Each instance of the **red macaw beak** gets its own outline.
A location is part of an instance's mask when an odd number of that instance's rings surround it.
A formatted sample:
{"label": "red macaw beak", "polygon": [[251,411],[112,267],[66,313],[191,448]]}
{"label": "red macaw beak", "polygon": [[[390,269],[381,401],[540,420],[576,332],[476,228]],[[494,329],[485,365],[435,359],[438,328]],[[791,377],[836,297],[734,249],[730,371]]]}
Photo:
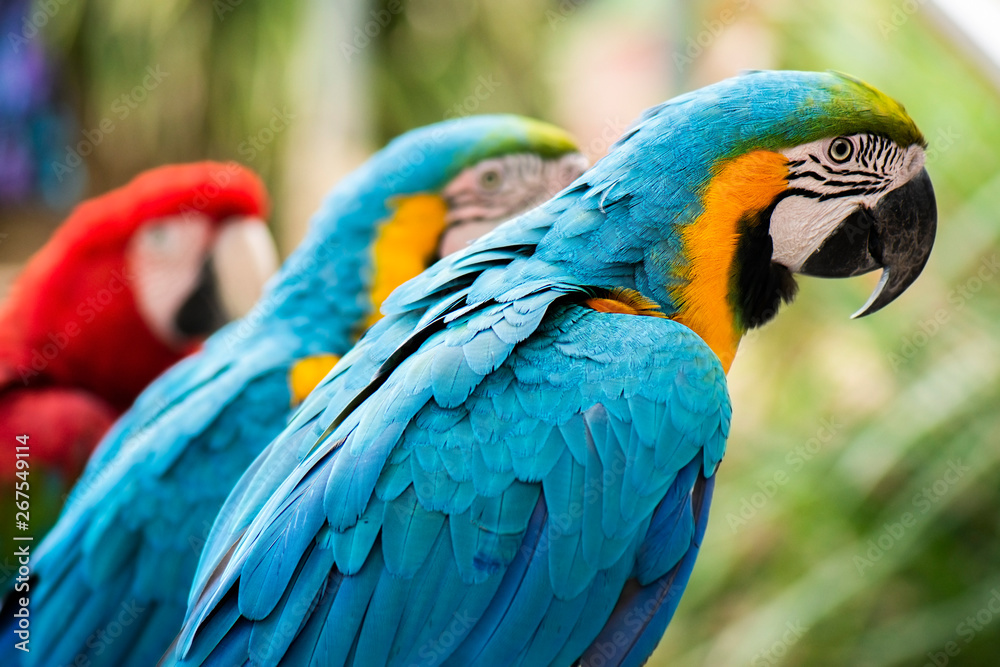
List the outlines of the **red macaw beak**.
{"label": "red macaw beak", "polygon": [[224,222],[203,264],[197,285],[176,313],[174,320],[177,331],[187,338],[199,339],[207,336],[230,321],[248,313],[262,293],[264,285],[278,267],[277,252],[264,222],[257,218],[234,218]]}

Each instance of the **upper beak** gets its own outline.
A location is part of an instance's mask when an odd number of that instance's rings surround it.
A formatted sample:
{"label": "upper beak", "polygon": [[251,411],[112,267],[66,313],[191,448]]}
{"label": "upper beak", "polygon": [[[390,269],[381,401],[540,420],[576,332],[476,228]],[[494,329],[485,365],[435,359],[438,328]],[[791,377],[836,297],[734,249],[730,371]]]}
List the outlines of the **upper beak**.
{"label": "upper beak", "polygon": [[227,222],[222,226],[209,254],[205,258],[197,286],[178,311],[174,321],[178,331],[188,338],[205,337],[230,321],[248,313],[261,294],[267,279],[276,271],[278,264],[277,251],[265,224],[261,220],[246,218]]}
{"label": "upper beak", "polygon": [[881,280],[864,306],[851,317],[857,318],[876,312],[897,298],[916,280],[928,260],[935,237],[937,217],[935,197],[929,176],[924,168],[908,182],[885,195],[873,209],[860,208],[846,218],[801,267],[801,274],[822,277],[849,277],[882,268]]}
{"label": "upper beak", "polygon": [[211,258],[215,266],[221,304],[230,319],[236,319],[248,313],[260,297],[267,280],[278,270],[279,260],[276,247],[264,221],[254,218],[243,218],[224,225],[214,245]]}

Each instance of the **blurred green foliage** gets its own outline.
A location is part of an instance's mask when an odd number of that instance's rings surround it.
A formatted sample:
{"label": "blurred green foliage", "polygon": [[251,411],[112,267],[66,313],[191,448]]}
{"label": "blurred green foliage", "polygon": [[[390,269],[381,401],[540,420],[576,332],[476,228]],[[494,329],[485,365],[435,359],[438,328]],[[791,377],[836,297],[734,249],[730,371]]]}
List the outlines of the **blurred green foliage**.
{"label": "blurred green foliage", "polygon": [[374,12],[398,13],[374,43],[373,107],[377,122],[377,138],[379,144],[407,130],[447,118],[493,112],[510,112],[544,117],[550,99],[536,64],[550,32],[545,14],[557,7],[557,2],[530,0],[511,0],[493,3],[462,0],[436,0],[432,2],[403,2],[399,0],[377,0]]}
{"label": "blurred green foliage", "polygon": [[100,192],[124,182],[140,170],[164,163],[207,158],[240,160],[269,178],[273,177],[282,144],[281,136],[257,149],[249,143],[287,101],[287,75],[300,1],[268,2],[264,0],[158,0],[154,2],[130,2],[123,0],[75,0],[34,4],[50,17],[40,32],[63,67],[66,92],[79,110],[86,161],[91,174],[91,192]]}

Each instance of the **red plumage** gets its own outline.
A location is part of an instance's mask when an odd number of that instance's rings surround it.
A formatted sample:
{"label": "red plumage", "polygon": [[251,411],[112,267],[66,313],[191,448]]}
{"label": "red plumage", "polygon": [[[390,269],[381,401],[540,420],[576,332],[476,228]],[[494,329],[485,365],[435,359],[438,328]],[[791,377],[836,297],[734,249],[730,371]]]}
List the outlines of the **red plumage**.
{"label": "red plumage", "polygon": [[[193,164],[167,166],[147,171],[122,187],[79,205],[48,242],[29,262],[0,308],[0,452],[13,452],[14,438],[30,428],[32,462],[57,468],[69,478],[76,477],[91,450],[109,425],[155,377],[192,350],[192,346],[173,345],[158,338],[138,311],[125,251],[131,238],[147,221],[198,212],[217,222],[233,217],[266,217],[269,202],[263,185],[255,174],[233,163],[202,162]],[[4,454],[0,463],[0,479],[11,480],[14,472],[14,456]]]}

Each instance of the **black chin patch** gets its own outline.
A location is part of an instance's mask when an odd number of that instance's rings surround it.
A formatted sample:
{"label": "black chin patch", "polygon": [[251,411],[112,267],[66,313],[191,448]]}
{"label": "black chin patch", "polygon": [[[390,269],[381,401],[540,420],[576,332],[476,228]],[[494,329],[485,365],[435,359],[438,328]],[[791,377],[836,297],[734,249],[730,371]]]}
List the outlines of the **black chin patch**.
{"label": "black chin patch", "polygon": [[740,234],[734,260],[734,272],[731,280],[730,295],[738,322],[747,330],[761,326],[771,320],[777,313],[782,303],[790,303],[795,296],[797,285],[789,268],[772,262],[773,245],[768,222],[776,203],[757,215],[744,217],[737,226]]}
{"label": "black chin patch", "polygon": [[175,326],[178,332],[186,338],[199,338],[208,336],[226,323],[227,319],[223,313],[218,293],[214,270],[211,261],[207,260],[203,266],[197,286],[178,311],[175,317]]}

